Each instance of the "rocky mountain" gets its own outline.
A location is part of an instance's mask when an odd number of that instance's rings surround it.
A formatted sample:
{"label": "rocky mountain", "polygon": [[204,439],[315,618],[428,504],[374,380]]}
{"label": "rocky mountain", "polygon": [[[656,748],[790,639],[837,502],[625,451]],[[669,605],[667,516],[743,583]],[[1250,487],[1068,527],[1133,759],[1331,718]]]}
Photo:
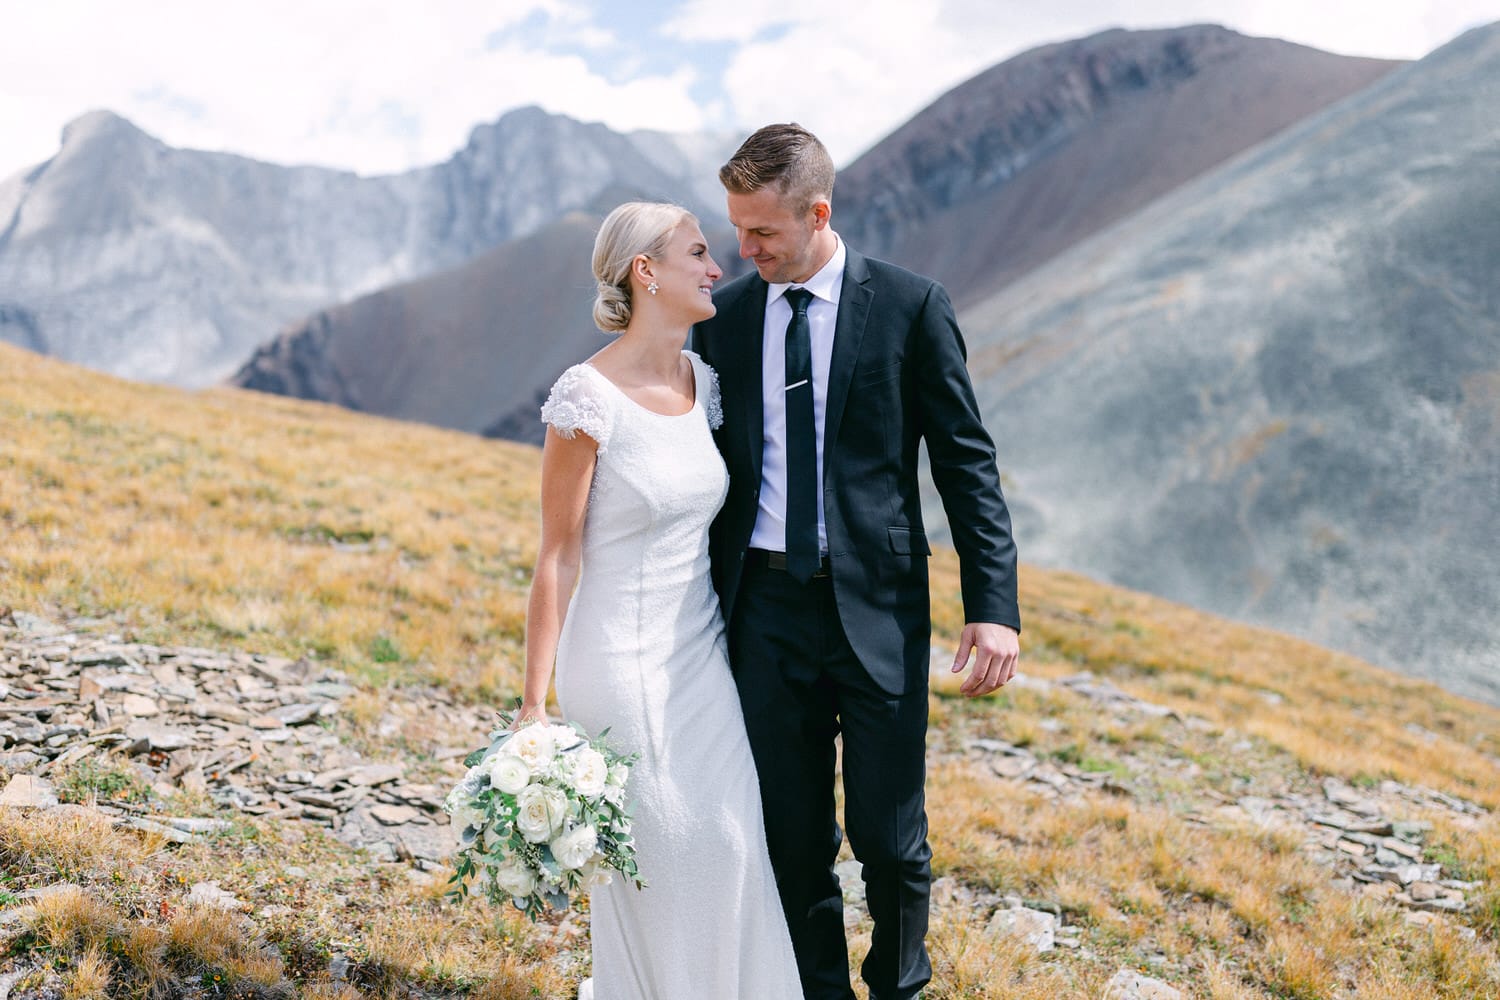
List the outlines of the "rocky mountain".
{"label": "rocky mountain", "polygon": [[539,231],[612,189],[626,189],[697,205],[719,197],[713,177],[732,140],[642,132],[627,135],[529,107],[474,130],[466,147],[442,164],[397,175],[367,178],[330,169],[276,166],[235,156],[173,149],[109,112],[91,112],[66,127],[61,150],[45,163],[0,183],[0,338],[131,378],[199,385],[224,378],[280,327],[323,307],[399,282],[457,265],[493,247]]}
{"label": "rocky mountain", "polygon": [[1275,39],[1249,37],[1212,24],[1150,31],[1115,30],[1028,51],[980,74],[940,98],[839,174],[835,224],[855,247],[942,279],[960,307],[992,293],[1056,254],[1304,117],[1367,86],[1399,64],[1391,61],[1340,56]]}
{"label": "rocky mountain", "polygon": [[[938,276],[961,294],[1000,283],[1254,142],[1380,76],[1395,63],[1337,56],[1273,40],[1253,39],[1214,26],[1143,32],[1116,31],[1027,53],[993,68],[945,97],[839,175],[835,225],[854,245]],[[570,222],[531,245],[493,253],[455,271],[380,292],[351,305],[325,309],[288,329],[233,377],[236,384],[526,441],[540,441],[536,407],[558,372],[600,346],[585,301],[564,292],[585,272],[588,243]],[[721,264],[732,271],[738,264],[732,234],[713,235],[711,222],[723,216],[714,170],[704,171],[716,199],[703,218]],[[431,390],[462,385],[456,396]]]}
{"label": "rocky mountain", "polygon": [[[577,212],[437,275],[388,288],[312,315],[262,347],[232,378],[236,385],[261,391],[335,403],[349,408],[475,432],[487,431],[551,382],[560,371],[603,346],[604,339],[591,320],[594,289],[587,263],[602,214]],[[541,427],[534,407],[527,405],[526,420],[515,420],[506,437],[539,442]]]}
{"label": "rocky mountain", "polygon": [[1025,556],[1299,633],[1491,701],[1500,700],[1500,553],[1493,538],[1500,497],[1500,71],[1499,23],[1471,32],[1069,251],[966,313],[971,367],[1017,501],[1017,534]]}
{"label": "rocky mountain", "polygon": [[[352,409],[536,444],[544,438],[537,410],[558,373],[598,351],[608,340],[593,323],[594,284],[588,268],[595,234],[609,208],[643,193],[613,188],[596,199],[592,210],[571,213],[530,235],[504,244],[450,270],[368,294],[354,301],[320,311],[284,330],[276,339],[260,348],[232,377],[232,384],[255,390],[338,404]],[[707,226],[711,244],[732,243],[733,235]]]}

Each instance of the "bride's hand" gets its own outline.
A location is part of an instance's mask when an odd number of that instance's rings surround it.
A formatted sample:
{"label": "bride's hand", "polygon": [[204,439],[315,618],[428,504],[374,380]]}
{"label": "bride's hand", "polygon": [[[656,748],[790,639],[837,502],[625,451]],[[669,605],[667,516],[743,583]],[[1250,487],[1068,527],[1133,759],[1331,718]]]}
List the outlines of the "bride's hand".
{"label": "bride's hand", "polygon": [[544,706],[538,705],[527,705],[523,704],[518,711],[510,727],[512,732],[519,730],[523,726],[533,722],[547,723],[547,719]]}

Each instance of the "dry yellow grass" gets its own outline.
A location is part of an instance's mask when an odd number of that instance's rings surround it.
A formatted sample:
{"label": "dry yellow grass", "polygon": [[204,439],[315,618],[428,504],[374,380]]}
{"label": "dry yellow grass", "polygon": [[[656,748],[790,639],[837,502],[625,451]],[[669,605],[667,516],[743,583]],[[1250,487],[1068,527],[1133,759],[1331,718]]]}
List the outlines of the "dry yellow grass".
{"label": "dry yellow grass", "polygon": [[[1021,580],[1026,668],[1053,677],[1086,670],[1105,676],[1130,693],[1265,740],[1294,754],[1306,768],[1355,780],[1389,777],[1413,784],[1435,786],[1493,808],[1500,807],[1500,787],[1495,759],[1500,756],[1500,710],[1455,696],[1429,682],[1406,677],[1286,635],[1242,625],[1144,594],[1103,586],[1079,575],[1024,567]],[[937,623],[951,633],[959,616],[957,562],[951,552],[940,552],[934,560],[934,595]]]}
{"label": "dry yellow grass", "polygon": [[521,447],[230,389],[188,393],[112,379],[0,345],[0,528],[7,539],[0,560],[3,600],[22,607],[118,618],[145,638],[246,646],[293,656],[310,654],[358,668],[369,678],[426,676],[488,697],[512,688],[535,535],[535,452]]}
{"label": "dry yellow grass", "polygon": [[[953,681],[937,685],[931,744],[939,759],[928,790],[936,871],[978,889],[1050,902],[1083,931],[1083,949],[1040,956],[984,930],[984,914],[939,913],[933,924],[934,998],[1094,998],[1121,965],[1153,971],[1196,999],[1500,996],[1500,819],[1461,823],[1439,810],[1410,816],[1434,822],[1428,852],[1461,877],[1482,882],[1466,915],[1418,928],[1389,902],[1334,884],[1288,832],[1203,820],[1212,804],[1239,794],[1271,794],[1333,774],[1360,785],[1388,777],[1500,808],[1500,712],[1299,641],[1067,574],[1024,568],[1025,673],[1054,679],[1086,670],[1203,724],[1119,716],[1067,691],[1016,687],[980,704],[953,697]],[[145,639],[321,657],[363,682],[338,730],[360,746],[397,754],[408,742],[378,733],[387,686],[434,682],[474,700],[501,701],[517,691],[523,608],[536,529],[536,451],[229,389],[190,393],[123,382],[0,346],[0,606],[100,617]],[[186,974],[315,997],[396,996],[412,988],[489,998],[568,997],[588,958],[583,939],[476,905],[453,909],[433,885],[376,871],[318,832],[239,822],[233,835],[184,848],[112,831],[85,813],[20,817],[0,810],[0,892],[68,880],[82,885],[29,924],[67,959],[56,991],[149,997]],[[975,766],[963,749],[973,736],[998,737],[1132,784],[1132,794],[1057,802]],[[203,914],[180,905],[186,884],[211,878],[258,908],[252,928],[237,914]],[[937,632],[950,640],[959,626],[956,559],[943,551],[933,561]],[[347,982],[329,973],[332,954],[348,957]]]}
{"label": "dry yellow grass", "polygon": [[109,965],[102,951],[96,948],[90,948],[76,962],[64,992],[65,1000],[96,1000],[107,995],[106,991],[110,983]]}

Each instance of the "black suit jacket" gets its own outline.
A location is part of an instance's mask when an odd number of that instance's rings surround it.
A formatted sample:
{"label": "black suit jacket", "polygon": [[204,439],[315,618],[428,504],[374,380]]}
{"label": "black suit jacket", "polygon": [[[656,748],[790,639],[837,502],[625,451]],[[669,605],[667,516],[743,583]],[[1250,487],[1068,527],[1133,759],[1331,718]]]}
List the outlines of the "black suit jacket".
{"label": "black suit jacket", "polygon": [[[874,680],[892,695],[915,690],[926,684],[930,643],[927,544],[919,498],[918,443],[924,439],[961,565],[962,594],[967,621],[1000,623],[1019,629],[1015,547],[999,481],[994,444],[982,424],[965,364],[965,349],[947,293],[938,282],[847,249],[826,398],[823,487],[826,529],[838,612],[853,649]],[[726,284],[713,295],[718,314],[694,328],[694,347],[719,373],[725,420],[714,436],[731,476],[728,498],[711,528],[710,547],[714,580],[726,622],[731,622],[746,550],[757,514],[763,445],[762,344],[768,285],[753,271]]]}

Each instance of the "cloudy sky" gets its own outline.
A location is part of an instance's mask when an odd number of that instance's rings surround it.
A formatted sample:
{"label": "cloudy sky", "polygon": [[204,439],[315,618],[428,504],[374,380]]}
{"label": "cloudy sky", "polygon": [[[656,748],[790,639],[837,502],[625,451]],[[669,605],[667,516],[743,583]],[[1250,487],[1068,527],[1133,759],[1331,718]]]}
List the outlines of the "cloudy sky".
{"label": "cloudy sky", "polygon": [[63,124],[91,108],[110,108],[173,145],[238,152],[274,162],[327,164],[371,175],[439,161],[464,144],[471,127],[527,103],[620,129],[719,130],[742,133],[768,121],[796,120],[818,132],[845,164],[949,88],[1024,49],[1113,27],[1159,27],[1208,22],[1349,54],[1418,58],[1470,27],[1500,19],[1500,0],[1052,0],[795,0],[754,5],[696,0],[221,0],[150,0],[140,4],[109,0],[0,0],[0,180],[55,153]]}

